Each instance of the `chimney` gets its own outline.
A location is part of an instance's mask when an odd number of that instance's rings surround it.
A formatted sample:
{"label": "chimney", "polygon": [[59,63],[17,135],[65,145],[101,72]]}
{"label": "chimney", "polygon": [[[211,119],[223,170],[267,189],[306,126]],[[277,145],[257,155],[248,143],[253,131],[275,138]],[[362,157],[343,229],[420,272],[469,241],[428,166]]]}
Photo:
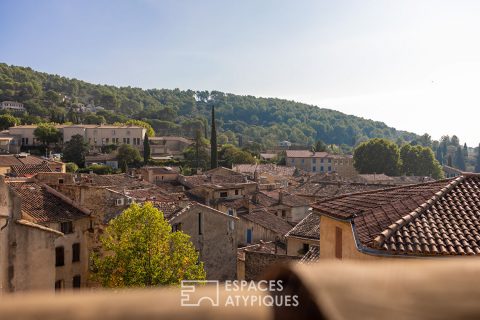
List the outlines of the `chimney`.
{"label": "chimney", "polygon": [[259,174],[257,170],[255,170],[254,173],[254,181],[257,182],[259,181]]}
{"label": "chimney", "polygon": [[279,204],[282,204],[283,201],[284,191],[282,190],[279,191],[279,196],[278,200]]}

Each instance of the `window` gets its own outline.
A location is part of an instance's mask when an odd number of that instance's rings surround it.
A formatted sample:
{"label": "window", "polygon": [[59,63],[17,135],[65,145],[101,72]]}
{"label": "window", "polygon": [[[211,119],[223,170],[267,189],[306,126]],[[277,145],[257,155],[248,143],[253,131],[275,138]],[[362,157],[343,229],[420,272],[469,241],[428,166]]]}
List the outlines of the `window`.
{"label": "window", "polygon": [[198,234],[201,235],[203,234],[203,228],[202,213],[198,213]]}
{"label": "window", "polygon": [[291,163],[294,163],[295,161],[295,159],[291,159]]}
{"label": "window", "polygon": [[55,250],[56,262],[55,267],[64,266],[64,247],[62,246],[60,247],[56,247]]}
{"label": "window", "polygon": [[324,159],[322,157],[321,162],[322,163],[324,163]]}
{"label": "window", "polygon": [[60,231],[65,234],[69,234],[73,233],[73,225],[72,221],[66,221],[68,222],[64,222],[60,223]]}
{"label": "window", "polygon": [[331,163],[333,161],[330,159],[328,159],[328,163]]}
{"label": "window", "polygon": [[324,172],[324,167],[322,165],[320,168],[321,173],[322,172]]}
{"label": "window", "polygon": [[308,252],[310,248],[309,244],[305,243],[303,243],[303,253],[307,253]]}
{"label": "window", "polygon": [[73,277],[72,286],[74,288],[80,288],[81,286],[81,277],[80,275],[76,275]]}
{"label": "window", "polygon": [[286,211],[284,210],[282,210],[282,218],[284,218],[285,220],[286,216]]}
{"label": "window", "polygon": [[236,189],[235,191],[235,195],[238,195],[239,194],[239,190]]}
{"label": "window", "polygon": [[55,281],[55,290],[58,291],[62,289],[63,287],[64,289],[64,281],[62,280],[57,280],[59,281]]}
{"label": "window", "polygon": [[246,240],[247,244],[251,244],[253,239],[253,229],[247,229],[246,232]]}
{"label": "window", "polygon": [[106,144],[109,144],[109,138],[106,138],[105,140]]}
{"label": "window", "polygon": [[301,163],[304,164],[305,160],[306,159],[301,159]]}
{"label": "window", "polygon": [[173,232],[182,231],[182,223],[177,223],[172,226],[172,230]]}
{"label": "window", "polygon": [[79,262],[80,260],[80,243],[74,243],[72,246],[72,262]]}
{"label": "window", "polygon": [[328,166],[328,171],[331,172],[331,166]]}
{"label": "window", "polygon": [[314,157],[312,160],[313,163],[316,163],[316,159]]}
{"label": "window", "polygon": [[222,197],[223,198],[228,196],[228,192],[220,192],[220,197]]}
{"label": "window", "polygon": [[315,172],[316,172],[316,166],[313,166],[312,171]]}
{"label": "window", "polygon": [[335,230],[335,257],[338,259],[342,259],[342,229],[338,227],[336,227]]}
{"label": "window", "polygon": [[58,183],[61,184],[65,183],[64,182],[64,180],[65,179],[62,178],[58,179]]}

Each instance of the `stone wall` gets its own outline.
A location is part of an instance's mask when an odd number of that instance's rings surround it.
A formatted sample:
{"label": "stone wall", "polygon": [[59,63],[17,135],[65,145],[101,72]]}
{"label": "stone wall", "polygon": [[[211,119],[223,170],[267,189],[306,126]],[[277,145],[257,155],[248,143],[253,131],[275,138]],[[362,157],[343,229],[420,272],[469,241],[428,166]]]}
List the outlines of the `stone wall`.
{"label": "stone wall", "polygon": [[261,280],[263,275],[268,269],[277,264],[281,264],[290,263],[294,262],[299,261],[299,257],[288,256],[283,254],[266,253],[262,252],[248,251],[248,249],[245,253],[245,280]]}

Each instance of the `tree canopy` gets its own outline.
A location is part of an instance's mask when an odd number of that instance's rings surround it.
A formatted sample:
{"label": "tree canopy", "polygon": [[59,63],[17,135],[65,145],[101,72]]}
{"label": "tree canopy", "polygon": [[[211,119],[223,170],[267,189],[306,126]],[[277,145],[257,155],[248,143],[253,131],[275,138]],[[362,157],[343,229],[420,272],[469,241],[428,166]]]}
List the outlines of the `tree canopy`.
{"label": "tree canopy", "polygon": [[[157,89],[143,90],[139,88],[97,85],[78,80],[35,71],[29,68],[10,66],[0,62],[0,100],[13,100],[23,102],[28,112],[20,117],[21,123],[56,122],[70,121],[74,123],[101,123],[105,121],[109,123],[129,123],[133,120],[148,124],[159,135],[178,135],[194,138],[197,130],[205,131],[210,120],[211,107],[215,105],[216,126],[219,140],[231,144],[254,142],[260,145],[262,149],[273,148],[280,141],[287,140],[297,145],[310,146],[320,139],[328,145],[335,144],[339,146],[343,145],[352,147],[371,138],[379,137],[394,140],[398,138],[408,142],[417,139],[423,142],[427,137],[421,139],[415,134],[394,129],[381,122],[372,121],[315,106],[288,100],[272,98],[260,98],[247,95],[243,96],[217,91],[205,91]],[[79,104],[97,106],[102,108],[95,111],[81,112],[75,106]],[[147,128],[149,136],[153,135],[151,130]]]}
{"label": "tree canopy", "polygon": [[9,128],[10,127],[20,124],[20,119],[17,118],[9,114],[2,114],[4,115],[0,115],[0,130],[5,130]]}
{"label": "tree canopy", "polygon": [[362,143],[354,150],[354,165],[357,171],[362,174],[373,173],[383,173],[392,176],[398,175],[400,170],[400,153],[397,145],[391,141],[384,139],[375,138]]}
{"label": "tree canopy", "polygon": [[129,166],[133,166],[137,167],[141,165],[142,161],[142,158],[138,149],[128,144],[122,144],[117,150],[117,154],[118,162],[123,165],[123,163],[127,164]]}
{"label": "tree canopy", "polygon": [[85,164],[85,157],[87,153],[88,149],[88,143],[84,142],[84,137],[78,134],[72,136],[70,140],[66,142],[63,151],[63,155],[62,160],[65,162],[70,162],[74,163],[80,167],[83,167]]}
{"label": "tree canopy", "polygon": [[188,235],[180,231],[172,232],[171,226],[164,218],[163,214],[149,202],[142,205],[133,204],[115,219],[111,220],[100,240],[102,244],[104,255],[93,255],[93,276],[102,286],[111,288],[132,287],[141,287],[178,284],[183,280],[204,280],[206,275],[203,265],[199,260],[198,254]]}
{"label": "tree canopy", "polygon": [[60,141],[61,135],[60,131],[56,128],[55,124],[51,123],[40,123],[34,131],[34,135],[42,144],[46,146],[50,144],[51,143],[56,143]]}

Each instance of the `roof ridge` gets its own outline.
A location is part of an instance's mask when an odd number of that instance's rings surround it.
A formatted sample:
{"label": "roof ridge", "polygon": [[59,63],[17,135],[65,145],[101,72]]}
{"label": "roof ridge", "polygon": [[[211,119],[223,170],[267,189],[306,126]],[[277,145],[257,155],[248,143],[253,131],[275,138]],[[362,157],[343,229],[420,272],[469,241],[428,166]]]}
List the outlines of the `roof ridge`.
{"label": "roof ridge", "polygon": [[[331,197],[319,200],[312,205],[314,206],[317,204],[327,202],[333,200],[341,199],[347,197],[357,195],[371,194],[381,192],[395,190],[399,189],[415,187],[417,186],[433,184],[441,182],[448,182],[449,180],[450,184],[454,179],[450,178],[449,179],[445,179],[426,182],[424,182],[416,184],[410,184],[397,186],[386,188],[384,188],[373,190],[362,191],[358,192],[348,193],[333,197]],[[459,177],[463,177],[465,175],[463,175]]]}
{"label": "roof ridge", "polygon": [[458,177],[453,180],[439,191],[435,193],[432,197],[412,211],[399,219],[394,223],[390,225],[373,240],[373,246],[376,248],[381,248],[384,244],[386,240],[390,238],[393,234],[404,226],[412,221],[432,207],[435,202],[436,202],[447,193],[457,186],[467,178],[463,175]]}

